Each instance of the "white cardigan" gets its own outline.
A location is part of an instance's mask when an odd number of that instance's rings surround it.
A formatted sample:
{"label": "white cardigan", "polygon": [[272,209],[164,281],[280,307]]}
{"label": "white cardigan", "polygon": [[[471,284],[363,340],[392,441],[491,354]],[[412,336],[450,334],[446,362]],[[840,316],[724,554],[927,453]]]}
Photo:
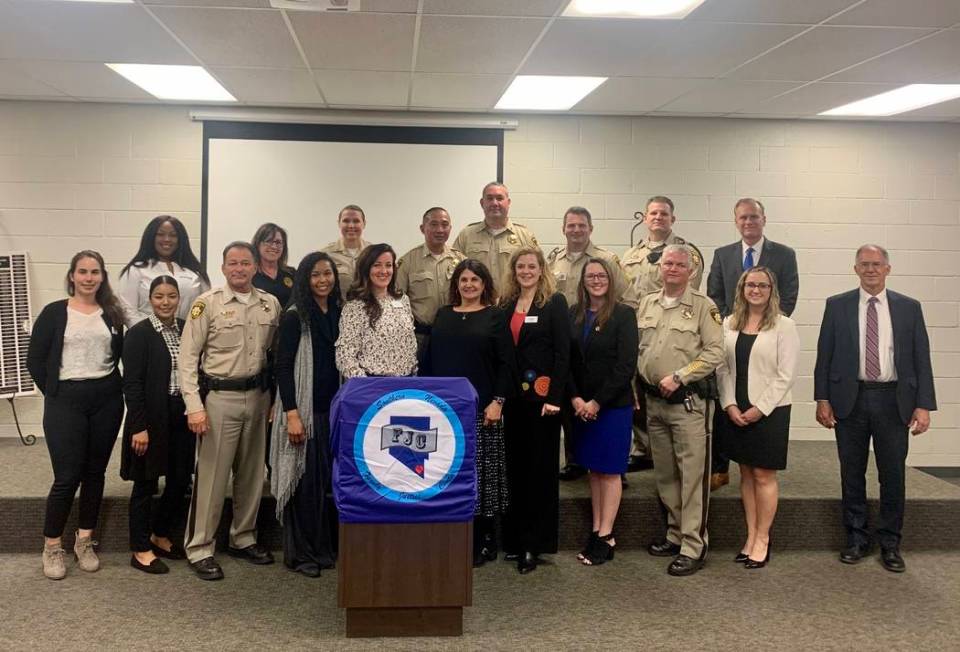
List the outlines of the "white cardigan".
{"label": "white cardigan", "polygon": [[[751,404],[759,409],[764,415],[768,415],[777,407],[788,405],[792,402],[791,389],[796,379],[800,344],[795,322],[782,314],[773,328],[761,331],[758,335],[751,350],[748,373],[748,397]],[[721,405],[724,409],[731,405],[736,405],[736,344],[739,332],[730,329],[731,316],[723,321],[724,346],[725,350],[724,360],[717,369]]]}

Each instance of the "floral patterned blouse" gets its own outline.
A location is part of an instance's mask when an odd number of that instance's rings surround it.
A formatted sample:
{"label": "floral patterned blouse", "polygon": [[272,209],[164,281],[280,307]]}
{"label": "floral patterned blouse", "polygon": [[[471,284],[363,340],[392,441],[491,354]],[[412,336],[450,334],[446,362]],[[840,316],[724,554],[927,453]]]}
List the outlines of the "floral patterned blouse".
{"label": "floral patterned blouse", "polygon": [[413,376],[417,370],[417,343],[414,331],[414,321],[408,297],[404,295],[397,299],[388,296],[380,299],[382,313],[374,328],[370,329],[369,320],[362,301],[356,299],[347,302],[342,311],[339,329],[340,334],[336,344],[336,367],[345,378],[369,376]]}

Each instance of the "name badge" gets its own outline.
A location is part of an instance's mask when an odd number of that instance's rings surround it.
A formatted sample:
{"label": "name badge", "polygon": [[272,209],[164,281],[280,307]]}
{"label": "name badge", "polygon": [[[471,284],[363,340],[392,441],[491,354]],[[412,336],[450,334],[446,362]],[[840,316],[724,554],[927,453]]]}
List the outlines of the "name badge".
{"label": "name badge", "polygon": [[524,318],[524,323],[534,324],[538,323],[538,316],[534,315],[529,315]]}

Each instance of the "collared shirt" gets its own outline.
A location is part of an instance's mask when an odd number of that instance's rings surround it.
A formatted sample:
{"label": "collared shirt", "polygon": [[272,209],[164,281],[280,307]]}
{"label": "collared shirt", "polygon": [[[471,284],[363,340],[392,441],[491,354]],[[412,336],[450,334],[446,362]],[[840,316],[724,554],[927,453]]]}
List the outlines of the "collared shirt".
{"label": "collared shirt", "polygon": [[425,243],[410,250],[397,261],[398,265],[396,287],[408,296],[415,320],[420,324],[432,325],[439,307],[449,304],[449,288],[454,269],[465,258],[461,253],[445,245],[442,253],[437,255],[432,254]]}
{"label": "collared shirt", "polygon": [[532,231],[521,224],[508,219],[505,228],[494,233],[483,221],[469,224],[461,230],[452,246],[466,257],[479,260],[487,266],[497,286],[499,286],[508,267],[511,255],[517,250],[524,247],[539,247],[536,237]]}
{"label": "collared shirt", "polygon": [[[875,296],[878,300],[876,307],[878,322],[878,348],[880,367],[880,374],[875,382],[890,382],[898,380],[894,360],[893,333],[887,294],[885,289]],[[872,296],[861,288],[858,305],[859,345],[859,363],[858,380],[867,380],[865,368],[866,340],[866,320],[868,301]]]}
{"label": "collared shirt", "polygon": [[351,250],[347,248],[341,238],[329,244],[320,250],[329,254],[334,261],[337,267],[338,277],[343,300],[346,301],[346,297],[355,276],[356,262],[361,251],[371,243],[361,239],[360,248],[356,250]]}
{"label": "collared shirt", "polygon": [[169,326],[165,324],[154,314],[149,317],[150,322],[156,331],[163,339],[171,359],[171,372],[168,387],[168,394],[174,396],[181,394],[181,389],[178,368],[178,360],[180,348],[180,339],[181,335],[176,319]]}
{"label": "collared shirt", "polygon": [[382,312],[374,327],[370,327],[369,319],[362,300],[357,299],[346,302],[342,312],[339,327],[339,336],[336,343],[336,366],[345,378],[372,376],[407,376],[415,374],[417,369],[417,342],[415,337],[413,319],[408,297],[404,295],[399,298],[385,297],[379,300]]}
{"label": "collared shirt", "polygon": [[201,293],[209,289],[208,284],[196,273],[180,266],[176,263],[170,263],[171,268],[161,261],[151,261],[149,265],[141,267],[134,265],[119,277],[117,291],[123,309],[125,324],[128,328],[149,317],[154,313],[149,299],[149,287],[155,277],[162,275],[170,275],[177,281],[180,300],[177,317],[185,320],[194,301]]}
{"label": "collared shirt", "polygon": [[577,290],[584,266],[589,258],[598,258],[610,263],[614,277],[611,281],[619,296],[620,301],[635,309],[639,299],[634,288],[622,270],[618,257],[612,252],[588,242],[587,246],[583,252],[576,254],[569,252],[568,247],[558,247],[552,250],[547,258],[547,263],[556,280],[557,290],[563,294],[569,306],[577,304]]}
{"label": "collared shirt", "polygon": [[756,244],[752,245],[747,244],[745,241],[741,240],[742,249],[741,254],[741,263],[744,264],[746,259],[748,247],[754,249],[753,258],[754,267],[755,266],[759,265],[760,256],[765,242],[765,238],[761,236],[760,240]]}
{"label": "collared shirt", "polygon": [[188,414],[204,409],[199,394],[199,378],[198,365],[202,357],[202,370],[206,375],[221,379],[245,379],[258,375],[266,364],[267,352],[278,324],[280,307],[276,297],[255,288],[251,289],[249,301],[243,304],[228,285],[205,292],[194,302],[182,333],[178,363],[181,389]]}
{"label": "collared shirt", "polygon": [[[622,259],[621,264],[626,275],[630,279],[639,298],[662,288],[662,281],[659,264],[660,256],[651,254],[662,254],[662,250],[666,245],[675,244],[687,245],[691,249],[693,266],[689,283],[692,288],[699,290],[703,272],[703,260],[699,251],[693,244],[672,232],[662,242],[653,242],[646,238],[626,251]],[[651,262],[650,257],[655,258],[655,262]]]}
{"label": "collared shirt", "polygon": [[722,326],[719,311],[709,298],[689,286],[676,303],[664,300],[663,290],[649,294],[641,299],[637,312],[639,335],[638,373],[650,384],[657,384],[664,378],[677,373],[684,385],[705,378],[722,362],[724,354]]}
{"label": "collared shirt", "polygon": [[277,298],[281,308],[285,307],[288,303],[292,294],[295,276],[295,271],[291,268],[278,268],[276,278],[270,277],[258,269],[252,280],[252,285],[257,288],[263,291],[273,295]]}

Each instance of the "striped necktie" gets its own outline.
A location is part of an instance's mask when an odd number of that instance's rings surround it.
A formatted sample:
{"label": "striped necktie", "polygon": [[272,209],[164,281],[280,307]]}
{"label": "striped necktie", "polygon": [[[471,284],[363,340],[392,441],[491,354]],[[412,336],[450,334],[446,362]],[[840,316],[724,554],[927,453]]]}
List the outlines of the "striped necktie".
{"label": "striped necktie", "polygon": [[879,338],[878,317],[876,305],[879,300],[875,297],[871,297],[868,301],[866,316],[865,366],[865,373],[867,381],[876,381],[880,376],[881,371],[879,357]]}

